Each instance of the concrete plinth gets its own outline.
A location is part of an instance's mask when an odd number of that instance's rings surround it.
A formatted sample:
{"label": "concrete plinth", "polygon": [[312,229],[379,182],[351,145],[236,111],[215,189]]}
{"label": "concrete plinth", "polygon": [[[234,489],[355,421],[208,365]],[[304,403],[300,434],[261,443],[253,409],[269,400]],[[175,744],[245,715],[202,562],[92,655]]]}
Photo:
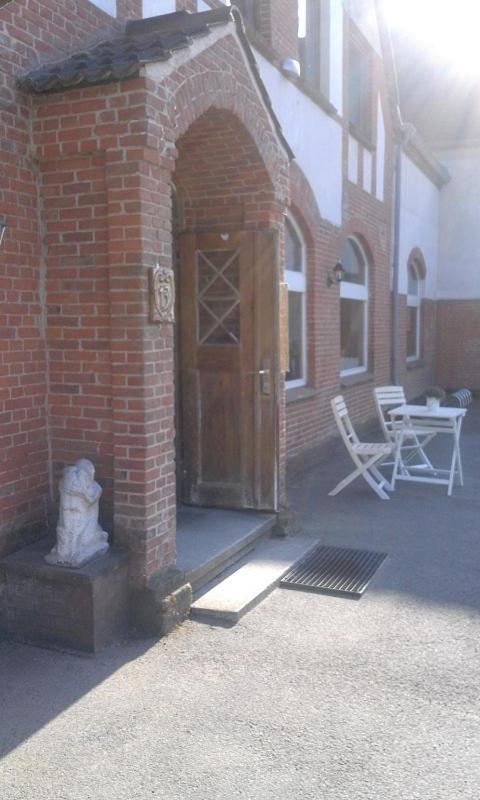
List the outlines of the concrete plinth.
{"label": "concrete plinth", "polygon": [[131,628],[134,635],[164,636],[188,617],[192,600],[192,589],[190,583],[186,582],[184,572],[171,567],[151,577],[147,587],[131,591]]}
{"label": "concrete plinth", "polygon": [[0,630],[9,638],[40,645],[53,646],[88,652],[97,652],[107,645],[126,637],[128,632],[128,552],[111,550],[80,568],[76,569],[50,565],[45,562],[44,557],[52,547],[52,541],[45,539],[35,544],[20,550],[0,561]]}

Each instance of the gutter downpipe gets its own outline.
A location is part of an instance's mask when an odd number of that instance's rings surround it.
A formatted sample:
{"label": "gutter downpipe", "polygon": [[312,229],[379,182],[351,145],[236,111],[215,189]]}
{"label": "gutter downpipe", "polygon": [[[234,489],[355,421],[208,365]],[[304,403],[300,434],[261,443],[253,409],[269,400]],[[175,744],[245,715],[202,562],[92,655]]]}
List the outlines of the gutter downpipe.
{"label": "gutter downpipe", "polygon": [[408,126],[404,125],[401,113],[399,87],[392,40],[389,25],[386,26],[389,55],[393,79],[395,114],[394,124],[396,133],[395,140],[395,155],[393,205],[393,226],[392,265],[391,269],[392,277],[391,324],[391,349],[390,368],[391,382],[395,385],[399,384],[398,367],[398,352],[400,313],[399,293],[400,249],[401,205],[402,161],[403,148],[408,138]]}
{"label": "gutter downpipe", "polygon": [[400,314],[399,291],[399,269],[400,235],[401,197],[402,159],[403,148],[402,133],[400,128],[397,132],[395,147],[394,195],[392,273],[391,328],[391,357],[390,368],[392,385],[398,385],[399,381],[398,374],[398,360],[397,356],[399,337]]}

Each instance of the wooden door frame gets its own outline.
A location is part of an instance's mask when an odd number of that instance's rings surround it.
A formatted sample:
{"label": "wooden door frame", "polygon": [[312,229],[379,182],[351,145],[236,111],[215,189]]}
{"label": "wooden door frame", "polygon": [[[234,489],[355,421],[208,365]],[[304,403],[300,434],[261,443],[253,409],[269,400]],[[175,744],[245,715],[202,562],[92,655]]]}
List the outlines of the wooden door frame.
{"label": "wooden door frame", "polygon": [[[254,336],[253,343],[253,405],[251,409],[252,429],[248,437],[253,437],[253,461],[252,502],[244,507],[278,512],[280,504],[280,369],[279,346],[279,301],[280,283],[278,249],[278,234],[276,230],[247,230],[229,232],[229,237],[240,243],[243,239],[250,243],[253,250],[253,281],[252,292]],[[219,231],[204,230],[178,233],[190,252],[190,257],[197,258],[194,253],[198,239],[204,240],[211,235],[218,238]],[[267,357],[270,358],[270,394],[264,394],[261,388],[264,377],[259,373]],[[189,426],[182,406],[181,435],[185,436]],[[182,307],[181,275],[179,276],[179,302]],[[236,507],[227,501],[221,507]],[[263,300],[271,296],[270,304]],[[182,345],[180,332],[179,341],[181,351]],[[181,377],[182,366],[179,371]]]}

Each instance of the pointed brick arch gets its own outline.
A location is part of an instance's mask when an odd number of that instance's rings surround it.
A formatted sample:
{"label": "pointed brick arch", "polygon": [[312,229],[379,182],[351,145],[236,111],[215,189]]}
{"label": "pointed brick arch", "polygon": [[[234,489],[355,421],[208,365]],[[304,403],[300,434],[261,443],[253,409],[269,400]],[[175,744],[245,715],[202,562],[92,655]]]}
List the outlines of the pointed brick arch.
{"label": "pointed brick arch", "polygon": [[193,123],[212,108],[231,112],[249,133],[267,170],[278,201],[286,203],[288,198],[289,166],[289,156],[280,140],[267,105],[262,97],[243,50],[235,35],[231,34],[217,41],[210,47],[188,61],[169,75],[167,93],[171,119],[173,123],[174,142],[184,135]]}
{"label": "pointed brick arch", "polygon": [[176,143],[177,157],[175,168],[172,178],[182,210],[182,219],[180,229],[239,229],[254,227],[280,226],[284,207],[278,200],[272,180],[255,142],[247,129],[231,111],[212,106],[194,121]]}
{"label": "pointed brick arch", "polygon": [[427,268],[425,260],[422,252],[419,247],[414,247],[411,251],[407,260],[407,269],[410,264],[414,263],[419,271],[419,276],[421,280],[425,280],[427,272]]}

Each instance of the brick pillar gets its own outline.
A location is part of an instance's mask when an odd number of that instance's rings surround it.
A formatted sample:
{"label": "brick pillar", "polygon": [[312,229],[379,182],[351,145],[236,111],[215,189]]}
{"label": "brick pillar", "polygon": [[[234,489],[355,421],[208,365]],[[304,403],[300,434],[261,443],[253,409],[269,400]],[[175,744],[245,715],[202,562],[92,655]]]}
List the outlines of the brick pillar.
{"label": "brick pillar", "polygon": [[171,324],[151,323],[149,319],[149,271],[157,262],[169,267],[171,260],[170,243],[156,236],[159,231],[169,232],[170,208],[169,172],[145,160],[131,160],[122,154],[110,151],[107,167],[109,234],[110,300],[113,384],[114,480],[114,523],[116,540],[128,545],[133,554],[131,573],[131,581],[142,586],[160,566],[167,566],[175,561],[175,497],[173,451],[173,340]]}
{"label": "brick pillar", "polygon": [[171,202],[170,175],[173,164],[153,149],[141,148],[128,155],[128,151],[110,151],[107,166],[113,393],[114,524],[116,542],[125,544],[131,552],[130,577],[134,623],[148,632],[164,633],[187,612],[191,596],[190,589],[181,590],[182,577],[175,571],[175,518],[174,415],[173,324],[151,322],[149,316],[149,272],[156,264],[171,267]]}

